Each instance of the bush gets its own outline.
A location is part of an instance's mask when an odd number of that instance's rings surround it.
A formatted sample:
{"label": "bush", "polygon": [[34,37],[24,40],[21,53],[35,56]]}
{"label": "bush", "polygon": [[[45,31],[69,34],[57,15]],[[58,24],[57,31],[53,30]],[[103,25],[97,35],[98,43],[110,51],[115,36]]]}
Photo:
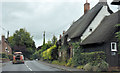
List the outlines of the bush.
{"label": "bush", "polygon": [[58,60],[54,60],[53,62],[52,60],[52,64],[57,64],[58,66],[59,62]]}
{"label": "bush", "polygon": [[10,60],[11,62],[13,59],[13,55],[11,54],[9,54],[8,57]]}
{"label": "bush", "polygon": [[41,57],[40,53],[42,52],[42,49],[41,49],[37,51],[32,55],[33,60],[34,59],[40,59]]}
{"label": "bush", "polygon": [[64,61],[60,62],[59,61],[59,65],[66,66],[66,62]]}
{"label": "bush", "polygon": [[8,56],[4,53],[2,53],[2,58],[4,58],[8,59]]}
{"label": "bush", "polygon": [[92,71],[93,66],[89,63],[88,63],[82,68],[86,71]]}
{"label": "bush", "polygon": [[105,53],[103,51],[99,51],[97,52],[85,53],[81,53],[81,62],[80,60],[81,64],[80,62],[81,65],[86,65],[84,64],[90,63],[94,66],[101,62],[103,60],[105,60],[106,56],[105,58]]}
{"label": "bush", "polygon": [[109,67],[109,64],[102,60],[100,63],[99,62],[97,66],[100,70],[101,71],[107,71]]}
{"label": "bush", "polygon": [[72,59],[74,67],[75,66],[76,67],[80,65],[82,65],[81,62],[82,58],[83,58],[81,54],[83,51],[83,50],[80,46],[79,42],[75,42],[77,43],[72,43],[72,44],[74,51],[74,55]]}
{"label": "bush", "polygon": [[53,50],[54,49],[56,49],[56,45],[53,46],[48,49],[44,51],[43,50],[42,57],[44,60],[53,60],[54,59],[52,55],[54,53]]}
{"label": "bush", "polygon": [[77,66],[77,69],[83,69],[84,66],[82,64],[81,66]]}
{"label": "bush", "polygon": [[99,63],[96,64],[98,65],[93,65],[91,61],[91,63],[87,63],[84,67],[84,70],[87,71],[107,71],[109,67],[108,63],[107,63],[103,60]]}
{"label": "bush", "polygon": [[71,57],[68,61],[67,66],[72,66],[73,62]]}

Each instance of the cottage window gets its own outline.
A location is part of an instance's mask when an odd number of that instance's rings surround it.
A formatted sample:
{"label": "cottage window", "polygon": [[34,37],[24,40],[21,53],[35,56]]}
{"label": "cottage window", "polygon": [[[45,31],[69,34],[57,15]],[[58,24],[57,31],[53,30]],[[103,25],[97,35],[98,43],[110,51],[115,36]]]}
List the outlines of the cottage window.
{"label": "cottage window", "polygon": [[9,49],[6,47],[5,50],[6,51]]}
{"label": "cottage window", "polygon": [[117,51],[117,46],[116,42],[111,42],[111,51]]}

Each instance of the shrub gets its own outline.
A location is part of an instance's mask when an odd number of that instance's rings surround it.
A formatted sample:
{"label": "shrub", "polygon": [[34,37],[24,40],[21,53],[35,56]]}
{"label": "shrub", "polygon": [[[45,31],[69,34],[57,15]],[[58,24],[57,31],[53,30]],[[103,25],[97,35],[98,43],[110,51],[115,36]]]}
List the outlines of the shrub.
{"label": "shrub", "polygon": [[53,49],[56,49],[56,45],[53,46],[48,49],[44,51],[43,50],[42,56],[44,60],[53,60],[53,55],[52,57]]}
{"label": "shrub", "polygon": [[103,60],[99,63],[96,64],[98,65],[93,65],[91,61],[91,63],[87,63],[84,67],[84,70],[87,71],[107,71],[109,67],[108,63],[107,63]]}
{"label": "shrub", "polygon": [[4,53],[2,53],[2,58],[4,58],[8,59],[8,56]]}
{"label": "shrub", "polygon": [[52,64],[55,64],[65,66],[66,64],[66,62],[65,61],[59,62],[58,60],[54,60],[53,62],[52,60]]}
{"label": "shrub", "polygon": [[41,55],[40,55],[43,50],[41,49],[37,51],[32,55],[33,60],[34,59],[40,59],[41,57]]}
{"label": "shrub", "polygon": [[58,60],[54,60],[53,62],[52,60],[52,64],[57,64],[58,66],[59,62]]}
{"label": "shrub", "polygon": [[93,66],[89,63],[88,63],[82,68],[86,71],[92,71]]}
{"label": "shrub", "polygon": [[81,66],[77,66],[77,69],[83,69],[84,66],[82,64]]}
{"label": "shrub", "polygon": [[81,64],[81,63],[83,56],[82,58],[81,54],[83,51],[83,50],[80,46],[79,42],[75,42],[77,43],[72,43],[72,44],[74,51],[74,55],[72,59],[74,66],[76,67],[83,64]]}
{"label": "shrub", "polygon": [[67,66],[70,66],[74,63],[73,62],[71,57],[68,61]]}
{"label": "shrub", "polygon": [[101,62],[103,60],[105,60],[106,56],[105,58],[105,53],[102,51],[99,51],[97,52],[84,53],[81,53],[81,65],[86,65],[84,64],[90,63],[94,66]]}
{"label": "shrub", "polygon": [[107,71],[109,67],[109,64],[102,60],[100,63],[99,62],[97,66],[100,70],[101,71]]}
{"label": "shrub", "polygon": [[64,61],[60,62],[59,61],[59,65],[66,66],[66,62]]}
{"label": "shrub", "polygon": [[11,62],[13,59],[13,55],[11,54],[9,54],[8,57],[10,60]]}

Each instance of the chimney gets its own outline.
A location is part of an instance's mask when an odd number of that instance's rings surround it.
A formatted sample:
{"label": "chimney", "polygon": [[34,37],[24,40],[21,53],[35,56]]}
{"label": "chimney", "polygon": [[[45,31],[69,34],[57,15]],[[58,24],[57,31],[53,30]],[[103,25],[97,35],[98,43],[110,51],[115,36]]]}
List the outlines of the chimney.
{"label": "chimney", "polygon": [[1,37],[2,48],[2,52],[5,52],[4,48],[6,47],[4,46],[5,40],[5,36],[3,34]]}
{"label": "chimney", "polygon": [[61,40],[62,36],[60,33],[60,38]]}
{"label": "chimney", "polygon": [[86,0],[86,3],[84,5],[84,14],[86,14],[90,9],[90,3],[88,3],[88,0]]}
{"label": "chimney", "polygon": [[65,33],[65,31],[63,31],[63,36]]}
{"label": "chimney", "polygon": [[6,36],[2,35],[2,43],[6,42],[5,41],[5,37]]}
{"label": "chimney", "polygon": [[99,2],[107,2],[107,0],[99,0]]}

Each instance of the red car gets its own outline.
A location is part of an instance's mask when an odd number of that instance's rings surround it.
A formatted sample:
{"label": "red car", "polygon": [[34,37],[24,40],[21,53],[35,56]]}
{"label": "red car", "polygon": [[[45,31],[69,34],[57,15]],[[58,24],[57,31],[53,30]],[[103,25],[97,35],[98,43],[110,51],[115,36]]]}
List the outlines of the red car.
{"label": "red car", "polygon": [[22,53],[23,52],[15,52],[13,56],[13,60],[12,63],[15,64],[20,63],[24,64],[24,57]]}

